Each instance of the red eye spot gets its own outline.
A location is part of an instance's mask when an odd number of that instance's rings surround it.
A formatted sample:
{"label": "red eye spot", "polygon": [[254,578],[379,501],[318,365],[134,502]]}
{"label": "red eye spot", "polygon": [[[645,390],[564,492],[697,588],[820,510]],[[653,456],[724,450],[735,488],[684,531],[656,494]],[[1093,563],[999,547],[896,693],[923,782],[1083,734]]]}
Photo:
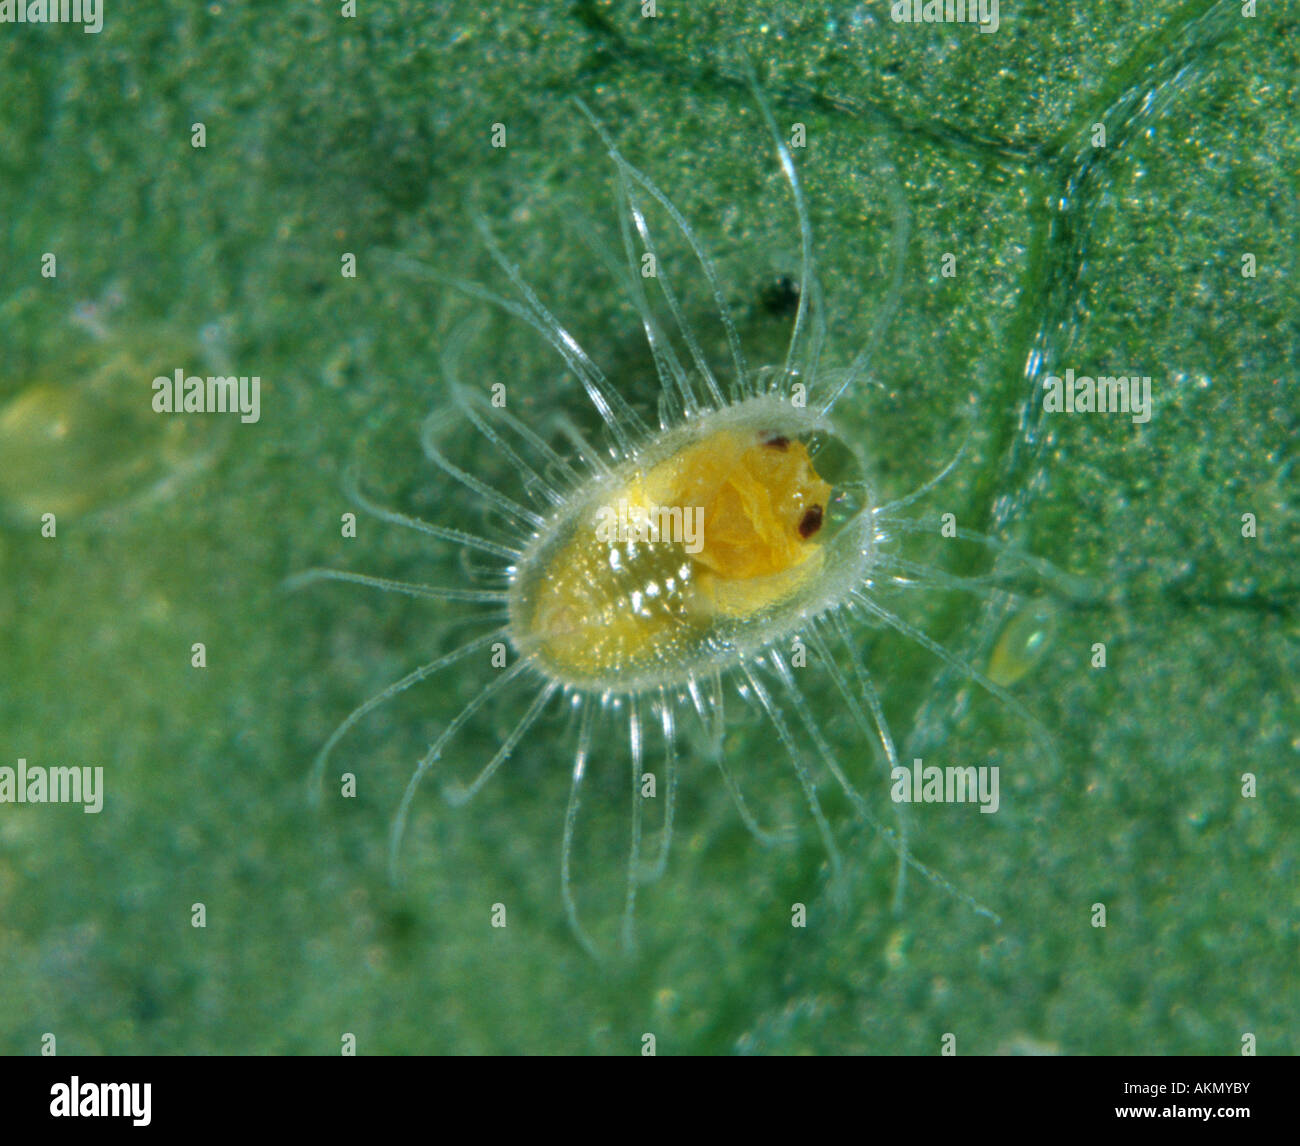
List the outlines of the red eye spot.
{"label": "red eye spot", "polygon": [[784,452],[789,447],[790,441],[786,436],[769,432],[764,432],[759,435],[760,442],[766,446]]}
{"label": "red eye spot", "polygon": [[820,529],[823,521],[823,508],[819,505],[813,505],[805,512],[798,526],[798,532],[803,539],[808,539]]}

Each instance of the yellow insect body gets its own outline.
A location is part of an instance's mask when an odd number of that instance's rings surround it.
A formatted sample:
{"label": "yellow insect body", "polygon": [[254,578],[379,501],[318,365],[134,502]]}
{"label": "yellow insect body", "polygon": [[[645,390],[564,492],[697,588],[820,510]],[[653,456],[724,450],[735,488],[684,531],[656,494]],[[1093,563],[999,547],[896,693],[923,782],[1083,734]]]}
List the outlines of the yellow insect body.
{"label": "yellow insect body", "polygon": [[[687,682],[703,661],[769,641],[773,624],[802,612],[809,588],[824,569],[829,531],[833,486],[817,472],[807,438],[818,443],[818,419],[770,396],[713,413],[669,435],[573,499],[573,508],[554,518],[525,553],[514,576],[511,611],[517,646],[546,673],[565,684],[598,684],[619,693],[656,684]],[[600,526],[616,517],[623,530],[612,536]],[[647,523],[628,531],[628,523]]]}

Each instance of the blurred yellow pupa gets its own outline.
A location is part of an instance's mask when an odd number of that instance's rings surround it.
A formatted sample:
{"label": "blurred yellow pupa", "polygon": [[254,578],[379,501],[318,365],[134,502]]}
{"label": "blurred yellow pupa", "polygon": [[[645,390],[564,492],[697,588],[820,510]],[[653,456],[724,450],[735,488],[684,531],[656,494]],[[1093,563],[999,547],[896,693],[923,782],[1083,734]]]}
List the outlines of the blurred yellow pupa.
{"label": "blurred yellow pupa", "polygon": [[[400,259],[401,265],[514,315],[550,344],[579,383],[604,425],[598,442],[563,418],[554,436],[449,380],[457,397],[456,417],[470,422],[496,456],[507,458],[523,479],[526,497],[512,498],[451,460],[443,447],[446,411],[428,420],[421,438],[425,454],[447,479],[468,489],[504,526],[497,538],[417,519],[351,495],[375,517],[498,561],[498,587],[430,586],[334,569],[311,569],[293,581],[345,581],[482,610],[483,632],[391,684],[348,716],[323,745],[312,773],[317,795],[332,753],[342,736],[376,706],[451,666],[480,664],[493,652],[493,671],[483,688],[443,727],[414,770],[392,825],[389,860],[394,869],[417,787],[479,712],[498,712],[512,694],[524,710],[470,784],[447,792],[454,803],[468,800],[494,776],[549,707],[568,705],[577,728],[561,853],[560,892],[574,936],[595,956],[599,949],[579,920],[571,873],[574,836],[597,717],[611,711],[626,717],[633,800],[621,942],[631,948],[637,888],[664,870],[672,831],[680,712],[693,712],[716,731],[725,692],[734,691],[764,716],[799,782],[837,876],[840,854],[817,794],[818,772],[825,772],[897,855],[899,878],[910,868],[988,918],[995,915],[911,855],[901,816],[893,828],[874,815],[813,716],[788,653],[793,638],[806,639],[824,681],[841,700],[880,765],[881,784],[900,763],[879,697],[853,640],[851,623],[889,624],[1012,706],[1017,704],[1004,690],[883,606],[876,590],[894,580],[917,585],[918,569],[888,553],[895,534],[923,527],[898,514],[951,470],[891,503],[875,500],[858,449],[837,430],[831,409],[865,371],[870,346],[828,384],[816,376],[820,338],[810,329],[809,300],[819,298],[809,217],[793,160],[763,98],[757,97],[797,212],[802,255],[798,301],[782,366],[750,370],[711,261],[688,222],[652,180],[624,157],[594,115],[579,102],[613,162],[627,263],[619,275],[640,319],[660,379],[657,426],[635,410],[503,253],[485,222],[477,223],[485,245],[517,297]],[[730,346],[730,377],[716,374],[686,320],[661,258],[653,282],[661,297],[652,305],[639,268],[660,251],[644,207],[652,200],[689,246],[716,306]],[[662,752],[664,809],[656,864],[642,865],[641,787],[651,728]],[[899,195],[894,242],[895,274],[884,318],[898,306],[907,218]],[[766,843],[720,753],[716,761],[747,827]]]}

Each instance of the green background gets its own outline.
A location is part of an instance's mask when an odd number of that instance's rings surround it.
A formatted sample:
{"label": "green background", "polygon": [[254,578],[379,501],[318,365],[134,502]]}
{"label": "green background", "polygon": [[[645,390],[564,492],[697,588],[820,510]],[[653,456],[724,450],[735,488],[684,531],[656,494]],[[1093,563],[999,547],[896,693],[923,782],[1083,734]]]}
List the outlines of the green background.
{"label": "green background", "polygon": [[[0,758],[105,767],[105,810],[0,805],[0,1051],[34,1054],[49,1031],[65,1053],[337,1053],[344,1031],[366,1052],[638,1053],[648,1031],[661,1052],[936,1053],[946,1031],[962,1053],[1237,1054],[1248,1031],[1264,1054],[1296,1053],[1298,931],[1295,491],[1300,16],[1294,6],[1191,3],[1002,4],[1000,30],[891,24],[885,3],[664,4],[650,21],[631,2],[503,6],[365,1],[352,21],[330,4],[106,3],[104,31],[0,25],[0,403],[56,385],[82,444],[45,479],[54,493],[89,501],[46,540],[19,505],[30,477],[21,421],[0,433],[6,524],[0,538]],[[629,156],[666,190],[709,247],[755,365],[778,361],[789,320],[761,304],[765,284],[799,269],[795,214],[745,76],[749,59],[780,124],[805,123],[809,147],[796,152],[817,237],[831,372],[867,340],[888,291],[892,164],[912,218],[901,305],[863,383],[838,408],[886,498],[910,491],[951,457],[975,415],[970,449],[952,477],[915,510],[997,535],[1085,579],[1073,597],[1028,577],[1056,631],[1013,690],[1058,746],[1054,762],[1017,717],[898,636],[850,621],[899,739],[934,763],[999,763],[1003,809],[922,806],[910,817],[918,856],[1003,916],[999,927],[915,877],[892,912],[893,856],[824,788],[846,865],[845,894],[828,891],[826,854],[766,724],[731,702],[725,750],[759,814],[797,827],[796,844],[764,850],[745,832],[685,711],[678,831],[664,879],[642,889],[635,957],[614,950],[628,830],[626,733],[612,716],[598,735],[574,876],[585,919],[611,956],[599,967],[572,940],[559,897],[559,844],[574,737],[558,714],[547,717],[477,800],[453,810],[430,783],[416,806],[397,887],[384,870],[388,823],[414,760],[491,671],[459,669],[373,714],[343,742],[333,763],[359,776],[359,798],[310,807],[305,776],[328,731],[364,698],[458,640],[450,608],[333,584],[284,593],[283,578],[317,564],[453,584],[463,555],[362,514],[356,541],[339,538],[347,465],[398,506],[477,530],[492,524],[419,458],[420,419],[447,403],[449,371],[471,388],[503,381],[520,416],[589,418],[577,384],[536,336],[481,304],[383,261],[389,251],[507,290],[472,226],[476,214],[632,401],[654,400],[636,319],[600,262],[619,242],[610,160],[568,97],[582,95]],[[139,499],[177,466],[146,403],[152,375],[213,358],[263,380],[260,423],[202,430],[219,456],[204,472]],[[1103,415],[1020,420],[1035,347],[1051,369],[1152,375],[1156,413],[1146,426]],[[916,589],[896,607],[947,645],[984,666],[1007,618],[1002,598]],[[808,677],[818,718],[856,776],[875,765],[822,678]],[[955,573],[980,575],[989,555],[975,546],[904,539],[899,551]],[[711,351],[719,342],[698,272],[666,238],[688,313]],[[475,722],[446,765],[470,777],[500,739],[505,710]],[[110,354],[138,364],[139,406],[114,404],[97,365]],[[505,485],[509,467],[462,434],[467,464]],[[341,252],[358,254],[358,278],[340,277]],[[507,904],[509,927],[489,927],[492,903]],[[789,926],[793,902],[808,904],[808,927]],[[507,124],[508,147],[489,147],[492,123]],[[45,251],[58,254],[57,279],[38,274]],[[207,645],[207,669],[189,667],[193,642]],[[96,304],[100,337],[74,320]]]}

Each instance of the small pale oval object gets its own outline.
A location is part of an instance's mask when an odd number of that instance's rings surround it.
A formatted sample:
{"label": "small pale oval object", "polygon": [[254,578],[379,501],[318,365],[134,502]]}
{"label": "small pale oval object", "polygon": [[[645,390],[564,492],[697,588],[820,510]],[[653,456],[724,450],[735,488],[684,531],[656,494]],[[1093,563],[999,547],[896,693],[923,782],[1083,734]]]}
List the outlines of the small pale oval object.
{"label": "small pale oval object", "polygon": [[77,517],[131,506],[166,494],[183,478],[211,460],[227,435],[226,419],[195,415],[164,415],[152,410],[152,379],[180,368],[193,372],[206,358],[197,338],[186,338],[170,330],[145,326],[83,342],[72,350],[57,353],[0,410],[0,512],[17,524],[31,523],[47,513]]}
{"label": "small pale oval object", "polygon": [[1025,677],[1040,663],[1053,641],[1057,628],[1055,611],[1042,602],[1031,601],[1023,605],[1006,625],[990,656],[986,675],[995,684],[1005,687],[1016,683]]}

